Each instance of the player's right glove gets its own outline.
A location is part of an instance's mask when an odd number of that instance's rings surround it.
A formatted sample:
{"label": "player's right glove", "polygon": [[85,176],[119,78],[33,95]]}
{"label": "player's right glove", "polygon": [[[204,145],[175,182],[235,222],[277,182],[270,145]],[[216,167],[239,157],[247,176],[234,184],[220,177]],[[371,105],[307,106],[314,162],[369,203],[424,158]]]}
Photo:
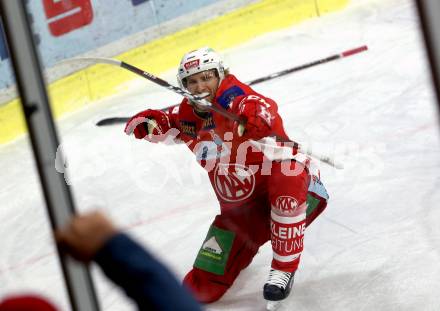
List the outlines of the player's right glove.
{"label": "player's right glove", "polygon": [[148,109],[137,114],[130,119],[126,124],[125,130],[124,130],[127,135],[133,134],[138,139],[145,139],[151,142],[157,142],[165,140],[166,134],[171,128],[169,119],[167,114],[160,110],[156,110]]}
{"label": "player's right glove", "polygon": [[265,99],[255,95],[248,95],[242,99],[238,106],[238,114],[242,120],[245,120],[245,124],[241,124],[237,121],[235,122],[234,127],[234,132],[238,133],[239,136],[243,136],[251,139],[258,140],[264,137],[269,135],[271,131],[272,122],[274,118],[270,112],[270,104],[265,101]]}

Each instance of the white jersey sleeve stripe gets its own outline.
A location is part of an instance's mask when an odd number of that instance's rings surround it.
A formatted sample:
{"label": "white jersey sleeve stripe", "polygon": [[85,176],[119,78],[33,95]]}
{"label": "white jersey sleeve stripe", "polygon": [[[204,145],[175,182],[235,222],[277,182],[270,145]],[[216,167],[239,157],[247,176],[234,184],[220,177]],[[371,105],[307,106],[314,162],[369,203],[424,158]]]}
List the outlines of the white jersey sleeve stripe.
{"label": "white jersey sleeve stripe", "polygon": [[301,222],[306,219],[306,214],[305,212],[299,215],[294,217],[288,216],[282,216],[278,215],[272,211],[271,212],[271,218],[272,220],[282,224],[293,224]]}
{"label": "white jersey sleeve stripe", "polygon": [[283,262],[290,262],[298,258],[301,254],[302,253],[297,253],[290,255],[286,256],[280,255],[275,252],[273,252],[273,258],[278,261]]}

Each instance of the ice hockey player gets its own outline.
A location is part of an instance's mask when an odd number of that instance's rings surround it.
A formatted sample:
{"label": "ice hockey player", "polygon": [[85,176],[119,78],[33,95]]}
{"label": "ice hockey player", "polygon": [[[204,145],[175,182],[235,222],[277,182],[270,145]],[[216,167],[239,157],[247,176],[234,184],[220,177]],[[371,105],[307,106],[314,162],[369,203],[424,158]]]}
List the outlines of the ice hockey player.
{"label": "ice hockey player", "polygon": [[152,142],[166,141],[172,133],[179,133],[174,139],[185,142],[200,164],[206,169],[220,206],[220,214],[216,216],[198,253],[192,269],[184,278],[184,282],[194,293],[200,302],[209,303],[218,300],[231,286],[240,272],[249,265],[261,245],[271,240],[273,255],[268,279],[263,288],[263,297],[269,301],[281,301],[289,295],[302,252],[305,228],[326,208],[328,197],[327,193],[319,178],[319,172],[312,172],[309,158],[292,149],[293,159],[271,161],[260,151],[250,144],[250,140],[257,141],[270,135],[280,141],[288,141],[276,103],[271,99],[258,93],[240,81],[226,69],[221,58],[213,49],[205,47],[183,55],[178,71],[178,83],[191,93],[203,96],[214,105],[238,116],[246,122],[233,121],[218,113],[201,107],[185,98],[180,104],[166,111],[148,109],[137,114],[128,121],[125,128],[125,133]]}

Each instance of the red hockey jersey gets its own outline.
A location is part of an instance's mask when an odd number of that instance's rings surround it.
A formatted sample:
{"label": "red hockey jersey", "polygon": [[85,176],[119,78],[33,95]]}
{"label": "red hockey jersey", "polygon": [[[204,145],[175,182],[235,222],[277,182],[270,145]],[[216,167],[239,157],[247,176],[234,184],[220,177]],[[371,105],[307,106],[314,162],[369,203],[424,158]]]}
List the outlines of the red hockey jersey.
{"label": "red hockey jersey", "polygon": [[[202,116],[196,113],[186,97],[180,105],[170,108],[167,112],[172,128],[178,129],[180,133],[177,138],[183,141],[195,155],[197,160],[208,172],[211,182],[215,188],[216,181],[223,176],[236,176],[236,182],[246,188],[246,181],[250,174],[257,176],[263,168],[264,163],[268,161],[260,150],[250,144],[248,138],[240,137],[233,130],[234,122],[215,112],[210,111]],[[247,85],[241,82],[233,75],[229,74],[222,81],[218,88],[213,105],[219,106],[228,111],[237,114],[240,101],[246,96],[253,95],[260,97],[269,104],[268,109],[272,117],[272,135],[283,140],[289,139],[284,129],[282,120],[277,111],[277,104],[271,99],[259,94]],[[225,197],[219,196],[219,201],[233,201]]]}

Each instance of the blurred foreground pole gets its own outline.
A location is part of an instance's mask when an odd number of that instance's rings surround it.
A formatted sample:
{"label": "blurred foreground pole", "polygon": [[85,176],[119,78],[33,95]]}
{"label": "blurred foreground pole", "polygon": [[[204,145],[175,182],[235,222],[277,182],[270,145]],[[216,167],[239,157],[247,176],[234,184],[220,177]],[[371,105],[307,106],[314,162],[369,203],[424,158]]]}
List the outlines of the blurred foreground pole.
{"label": "blurred foreground pole", "polygon": [[422,28],[427,49],[431,69],[434,86],[437,97],[437,105],[440,113],[440,0],[416,0]]}
{"label": "blurred foreground pole", "polygon": [[[71,194],[63,178],[55,169],[55,156],[58,145],[58,141],[40,66],[25,8],[24,1],[20,0],[0,0],[0,12],[4,27],[18,87],[34,154],[52,228],[54,229],[64,225],[74,213],[74,206]],[[91,277],[89,271],[85,265],[78,263],[58,252],[72,310],[77,311],[98,311],[99,307]]]}

